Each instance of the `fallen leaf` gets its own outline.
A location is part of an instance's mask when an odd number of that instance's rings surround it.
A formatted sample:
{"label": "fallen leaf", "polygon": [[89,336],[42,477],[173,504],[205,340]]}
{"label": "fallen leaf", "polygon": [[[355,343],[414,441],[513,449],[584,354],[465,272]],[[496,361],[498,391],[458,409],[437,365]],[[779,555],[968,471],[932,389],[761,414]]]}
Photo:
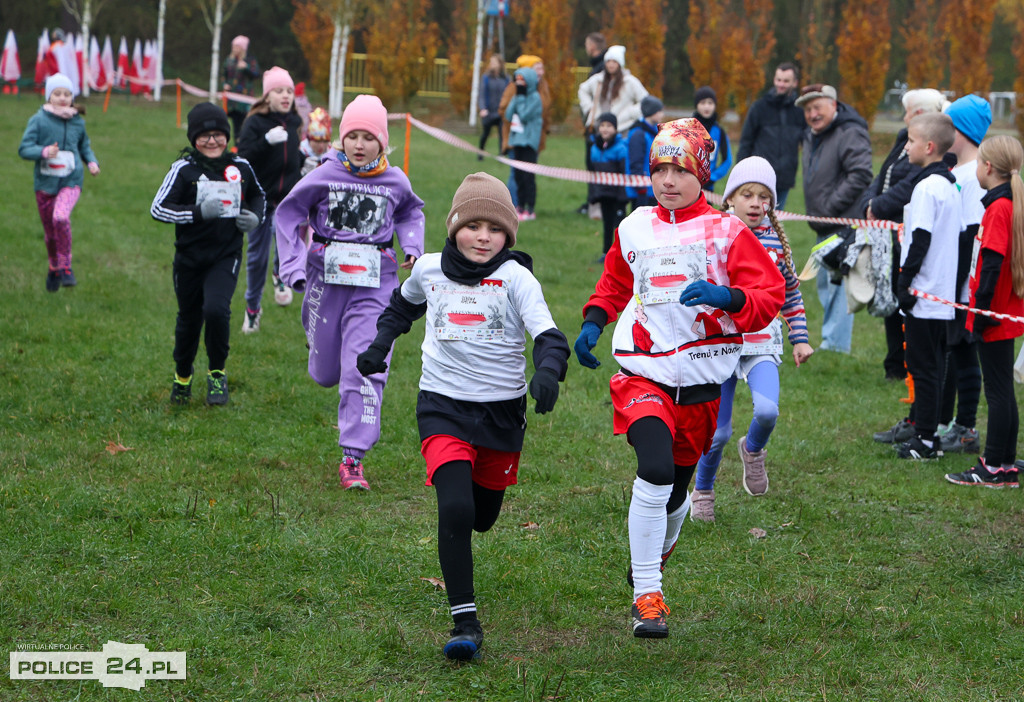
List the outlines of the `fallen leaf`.
{"label": "fallen leaf", "polygon": [[130,447],[126,447],[118,441],[109,440],[106,445],[105,450],[112,455],[119,453],[134,450]]}
{"label": "fallen leaf", "polygon": [[436,587],[441,590],[446,590],[446,586],[443,579],[434,577],[421,577],[420,580],[430,583]]}
{"label": "fallen leaf", "polygon": [[749,533],[753,536],[758,539],[764,538],[767,536],[767,532],[760,528],[754,527],[749,530]]}
{"label": "fallen leaf", "polygon": [[793,522],[788,522],[781,525],[780,528],[784,528],[794,526],[795,523]]}
{"label": "fallen leaf", "polygon": [[539,529],[539,524],[532,522],[526,522],[519,525],[519,526],[527,530],[534,530]]}

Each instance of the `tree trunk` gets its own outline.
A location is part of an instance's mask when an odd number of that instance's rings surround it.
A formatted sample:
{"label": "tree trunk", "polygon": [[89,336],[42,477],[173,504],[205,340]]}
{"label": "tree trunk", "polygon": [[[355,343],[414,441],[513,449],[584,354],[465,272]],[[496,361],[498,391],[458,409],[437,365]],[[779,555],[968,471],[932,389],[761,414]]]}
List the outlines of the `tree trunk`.
{"label": "tree trunk", "polygon": [[336,109],[336,114],[339,118],[343,112],[344,104],[344,92],[346,77],[346,63],[347,51],[350,35],[350,26],[347,20],[342,30],[341,44],[336,69],[337,85],[336,98],[337,102]]}
{"label": "tree trunk", "polygon": [[219,75],[219,49],[223,18],[223,0],[216,0],[213,20],[212,35],[210,80],[209,83],[209,102],[217,103],[217,83]]}
{"label": "tree trunk", "polygon": [[485,11],[484,4],[484,0],[478,0],[476,37],[472,69],[472,82],[468,120],[469,126],[475,127],[477,123],[478,107],[478,100],[480,85],[480,67],[482,56],[483,34],[484,15]]}
{"label": "tree trunk", "polygon": [[332,39],[329,75],[328,112],[333,119],[340,117],[340,93],[338,76],[339,68],[338,54],[341,46],[341,41],[343,30],[343,26],[340,16],[336,15],[333,17],[334,31]]}
{"label": "tree trunk", "polygon": [[81,22],[81,30],[83,46],[82,77],[82,96],[86,98],[90,96],[90,62],[89,58],[90,48],[90,28],[92,17],[92,0],[84,0],[84,5]]}
{"label": "tree trunk", "polygon": [[159,0],[157,34],[157,46],[154,58],[156,83],[153,89],[154,100],[159,102],[161,98],[163,72],[162,71],[162,65],[164,49],[164,31],[166,11],[166,0]]}

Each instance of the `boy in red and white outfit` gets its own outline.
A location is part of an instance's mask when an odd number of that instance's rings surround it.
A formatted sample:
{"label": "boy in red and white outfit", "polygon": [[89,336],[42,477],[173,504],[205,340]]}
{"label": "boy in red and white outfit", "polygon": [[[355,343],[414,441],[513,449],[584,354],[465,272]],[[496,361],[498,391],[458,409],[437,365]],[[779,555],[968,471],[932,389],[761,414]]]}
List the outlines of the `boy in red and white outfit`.
{"label": "boy in red and white outfit", "polygon": [[[666,616],[670,613],[662,595],[661,570],[672,551],[690,504],[687,488],[699,458],[708,449],[715,430],[721,384],[735,372],[743,344],[742,333],[761,330],[779,313],[785,297],[785,280],[754,234],[736,217],[711,208],[700,187],[708,182],[714,143],[700,122],[691,118],[662,124],[650,150],[652,188],[659,205],[636,208],[620,225],[595,291],[583,309],[585,321],[574,348],[581,364],[592,369],[601,364],[591,352],[606,324],[622,317],[612,337],[613,354],[622,368],[610,380],[614,433],[626,435],[638,458],[628,520],[631,566],[627,579],[634,588],[632,626],[635,637],[667,638]],[[638,324],[650,343],[636,344]]]}

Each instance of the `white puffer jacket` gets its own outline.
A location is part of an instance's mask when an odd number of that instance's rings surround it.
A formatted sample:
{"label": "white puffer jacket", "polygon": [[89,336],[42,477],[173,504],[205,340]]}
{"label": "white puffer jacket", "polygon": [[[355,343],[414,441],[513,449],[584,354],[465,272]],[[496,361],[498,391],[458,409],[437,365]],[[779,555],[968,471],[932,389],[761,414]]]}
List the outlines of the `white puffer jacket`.
{"label": "white puffer jacket", "polygon": [[578,89],[578,99],[585,126],[596,126],[596,117],[608,111],[616,115],[618,132],[623,135],[642,117],[640,103],[649,93],[638,78],[633,76],[628,69],[622,69],[623,82],[617,97],[610,102],[600,100],[601,92],[606,75],[604,70],[588,78]]}

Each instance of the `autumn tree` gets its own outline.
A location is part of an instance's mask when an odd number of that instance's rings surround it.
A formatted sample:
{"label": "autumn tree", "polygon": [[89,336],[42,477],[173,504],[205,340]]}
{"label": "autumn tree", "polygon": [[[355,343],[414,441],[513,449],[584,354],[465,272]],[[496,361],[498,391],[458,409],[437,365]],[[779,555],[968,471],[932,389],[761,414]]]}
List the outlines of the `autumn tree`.
{"label": "autumn tree", "polygon": [[627,60],[630,70],[652,94],[662,96],[664,85],[665,48],[665,37],[667,30],[664,18],[666,0],[634,0],[630,5],[629,11],[615,13],[611,34],[615,43],[621,44],[627,48]]}
{"label": "autumn tree", "polygon": [[991,40],[991,32],[995,14],[996,0],[948,0],[945,13],[944,32],[949,41],[949,88],[958,95],[973,93],[986,94],[990,89],[992,81],[992,72],[988,62],[988,52]]}
{"label": "autumn tree", "polygon": [[310,81],[313,87],[326,96],[329,89],[329,82],[331,47],[331,39],[333,32],[333,27],[326,11],[315,0],[294,0],[295,13],[291,21],[291,28],[309,65],[311,74]]}
{"label": "autumn tree", "polygon": [[890,50],[890,30],[888,10],[888,0],[860,0],[847,3],[843,11],[836,43],[838,48],[838,66],[841,79],[840,91],[843,101],[851,105],[871,125],[879,104],[885,94]]}
{"label": "autumn tree", "polygon": [[803,83],[825,82],[833,55],[833,37],[836,20],[836,4],[834,0],[802,0],[802,16],[806,18],[802,36],[797,54],[797,60],[802,67]]}
{"label": "autumn tree", "polygon": [[940,22],[940,0],[913,0],[903,24],[898,31],[906,54],[906,82],[909,88],[939,87],[945,83],[945,69],[948,61],[944,39]]}
{"label": "autumn tree", "polygon": [[1016,97],[1015,114],[1015,125],[1019,133],[1024,134],[1024,0],[1004,0],[1002,10],[1004,21],[1010,21],[1014,24],[1016,31],[1012,49],[1016,71],[1016,75],[1013,85]]}
{"label": "autumn tree", "polygon": [[555,124],[563,122],[576,104],[577,98],[573,73],[576,61],[570,39],[571,29],[571,13],[569,4],[561,0],[533,0],[530,5],[529,28],[523,43],[526,52],[541,57],[544,64],[545,75],[551,92],[550,121]]}
{"label": "autumn tree", "polygon": [[742,0],[742,14],[737,16],[733,26],[740,37],[735,48],[734,63],[730,71],[731,79],[729,89],[729,94],[741,120],[745,119],[746,112],[762,90],[765,84],[765,68],[769,66],[776,44],[774,25],[772,18],[774,7],[772,0]]}
{"label": "autumn tree", "polygon": [[[448,55],[449,63],[448,78],[449,100],[458,114],[465,115],[469,108],[471,98],[473,73],[472,58],[474,50],[478,0],[463,0],[457,2],[453,14],[453,33],[448,38]],[[482,57],[482,64],[486,67],[487,55]]]}
{"label": "autumn tree", "polygon": [[692,71],[692,82],[695,89],[708,84],[719,95],[725,95],[726,79],[722,66],[720,49],[725,45],[728,31],[727,2],[690,2],[688,24],[691,39],[688,43],[688,56]]}
{"label": "autumn tree", "polygon": [[429,0],[386,0],[378,4],[367,26],[365,40],[368,57],[368,77],[374,92],[388,108],[407,105],[433,71],[439,43],[439,30],[437,24],[426,20],[431,6]]}

